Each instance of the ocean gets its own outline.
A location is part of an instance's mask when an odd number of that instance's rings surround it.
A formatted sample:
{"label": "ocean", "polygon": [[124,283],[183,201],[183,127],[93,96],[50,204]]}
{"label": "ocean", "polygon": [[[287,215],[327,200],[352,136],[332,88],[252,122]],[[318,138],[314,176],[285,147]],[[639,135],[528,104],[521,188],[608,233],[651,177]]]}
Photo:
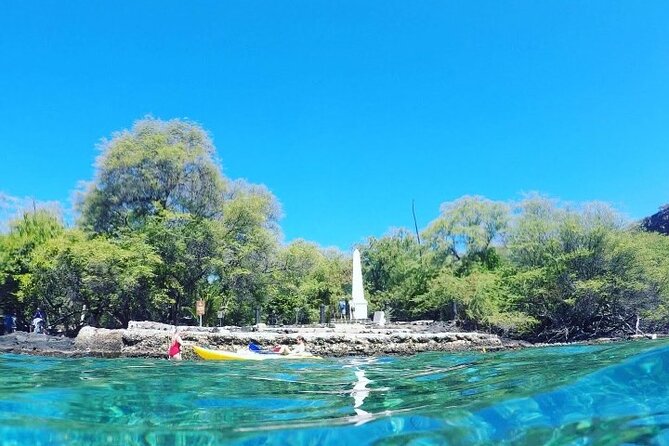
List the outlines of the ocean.
{"label": "ocean", "polygon": [[649,340],[596,345],[559,346],[499,352],[425,353],[413,356],[351,357],[314,360],[246,362],[171,361],[148,359],[72,359],[0,354],[0,445],[341,445],[543,445],[669,445],[669,341]]}

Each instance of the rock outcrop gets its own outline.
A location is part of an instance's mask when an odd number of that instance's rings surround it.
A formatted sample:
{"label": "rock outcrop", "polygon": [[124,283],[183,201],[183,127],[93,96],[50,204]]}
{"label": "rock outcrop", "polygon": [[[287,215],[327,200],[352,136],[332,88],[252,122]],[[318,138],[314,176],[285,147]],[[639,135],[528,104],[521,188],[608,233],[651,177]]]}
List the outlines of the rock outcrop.
{"label": "rock outcrop", "polygon": [[648,231],[658,232],[665,235],[669,235],[669,205],[664,205],[666,206],[661,207],[659,212],[643,219],[641,222],[641,226]]}
{"label": "rock outcrop", "polygon": [[[194,355],[189,346],[194,344],[210,348],[231,351],[247,347],[250,342],[267,347],[281,344],[294,345],[299,334],[305,338],[309,351],[320,356],[407,354],[429,351],[494,350],[524,346],[521,342],[505,341],[495,335],[473,332],[446,332],[435,330],[435,326],[428,324],[405,324],[382,328],[368,325],[352,324],[333,325],[335,326],[305,327],[226,327],[222,328],[180,327],[180,335],[184,342],[184,357],[193,359]],[[0,352],[26,353],[69,356],[120,357],[164,358],[174,330],[174,326],[150,322],[131,322],[125,330],[112,330],[89,327],[84,327],[75,339],[23,333],[0,336]]]}
{"label": "rock outcrop", "polygon": [[103,357],[110,356],[112,357],[119,356],[123,349],[124,344],[123,339],[123,330],[113,330],[101,328],[96,328],[87,326],[81,329],[74,342],[74,349],[89,356]]}
{"label": "rock outcrop", "polygon": [[48,356],[69,356],[74,354],[74,340],[63,336],[51,336],[43,334],[20,332],[13,333],[0,336],[0,353],[14,353],[37,354]]}

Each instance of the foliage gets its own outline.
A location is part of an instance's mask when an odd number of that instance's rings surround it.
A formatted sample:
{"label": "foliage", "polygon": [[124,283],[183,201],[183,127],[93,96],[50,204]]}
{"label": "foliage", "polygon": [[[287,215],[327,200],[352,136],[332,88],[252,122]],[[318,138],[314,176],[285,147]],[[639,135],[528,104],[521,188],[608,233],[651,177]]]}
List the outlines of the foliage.
{"label": "foliage", "polygon": [[650,236],[623,227],[619,217],[608,207],[597,203],[588,205],[579,210],[557,207],[555,202],[539,197],[532,197],[520,204],[520,212],[508,236],[508,253],[518,271],[512,281],[522,299],[521,306],[525,312],[540,322],[533,336],[545,340],[568,340],[615,335],[636,330],[636,318],[648,314],[649,308],[658,317],[655,311],[667,296],[666,290],[659,286],[657,280],[669,265],[660,255],[653,254],[659,245],[666,255],[666,245],[651,243]]}
{"label": "foliage", "polygon": [[37,249],[31,258],[31,274],[22,284],[21,293],[26,296],[38,296],[50,317],[49,324],[53,327],[61,326],[66,333],[76,333],[84,323],[96,326],[119,327],[127,326],[128,321],[134,319],[150,319],[159,313],[159,309],[165,302],[165,295],[151,286],[154,273],[160,263],[160,259],[149,245],[136,237],[111,240],[104,237],[89,239],[80,230],[69,230],[59,237],[52,238]]}
{"label": "foliage", "polygon": [[297,239],[279,252],[275,268],[274,279],[276,286],[275,291],[266,306],[266,310],[277,322],[286,323],[294,322],[296,318],[300,322],[315,322],[319,321],[320,305],[325,305],[330,315],[336,314],[336,308],[337,302],[350,292],[350,286],[351,270],[350,261],[337,251],[320,249],[316,244]]}
{"label": "foliage", "polygon": [[178,120],[162,121],[151,118],[146,118],[135,123],[131,130],[117,133],[111,140],[103,142],[101,155],[97,159],[95,180],[89,186],[80,203],[82,227],[96,233],[110,233],[127,228],[134,229],[142,226],[146,217],[157,215],[165,210],[205,218],[210,218],[220,214],[223,195],[224,181],[215,157],[215,149],[209,137],[202,128],[194,124]]}
{"label": "foliage", "polygon": [[41,302],[37,299],[32,299],[21,291],[21,284],[26,282],[29,278],[31,270],[30,260],[33,253],[39,247],[53,238],[61,235],[65,230],[60,218],[56,213],[47,209],[37,209],[31,212],[25,211],[22,216],[10,222],[10,230],[8,234],[0,235],[0,298],[0,310],[17,313],[17,325],[26,329],[33,311]]}
{"label": "foliage", "polygon": [[[338,312],[337,303],[351,294],[351,256],[301,239],[282,244],[279,223],[282,208],[267,187],[224,178],[211,139],[199,125],[179,120],[165,121],[147,118],[103,142],[94,177],[78,201],[80,215],[75,228],[66,228],[54,212],[37,209],[11,222],[7,234],[0,234],[0,305],[3,311],[17,311],[19,324],[24,330],[37,306],[46,308],[51,328],[74,334],[85,324],[107,327],[126,326],[130,319],[148,319],[173,323],[195,323],[195,301],[205,300],[204,324],[217,324],[222,310],[224,324],[253,324],[255,309],[261,310],[263,321],[278,323],[312,323],[318,321],[322,304],[330,317]],[[574,340],[669,328],[669,237],[640,230],[638,225],[628,225],[611,207],[597,202],[574,207],[536,194],[514,204],[469,195],[442,205],[440,213],[420,235],[421,244],[413,232],[400,228],[360,244],[365,287],[371,310],[383,309],[397,319],[425,318],[456,321],[463,328],[493,331],[534,340]]]}
{"label": "foliage", "polygon": [[254,309],[263,307],[272,293],[273,285],[272,273],[277,253],[279,232],[277,221],[280,215],[280,208],[276,199],[266,188],[252,185],[242,182],[236,182],[232,184],[223,206],[223,214],[217,226],[218,253],[212,265],[213,276],[217,278],[217,288],[223,296],[222,305],[229,323],[249,323],[253,321]]}
{"label": "foliage", "polygon": [[453,263],[461,270],[466,270],[481,262],[488,268],[493,267],[497,259],[492,244],[500,240],[509,220],[509,212],[508,207],[505,203],[496,202],[477,196],[471,197],[467,196],[450,203],[443,204],[441,215],[429,225],[423,236],[430,249],[434,261],[439,265],[446,263]]}
{"label": "foliage", "polygon": [[363,270],[363,276],[370,301],[372,309],[378,309],[392,312],[394,318],[401,319],[408,319],[414,315],[411,303],[412,299],[426,291],[429,278],[433,270],[423,261],[417,241],[408,230],[398,230],[385,237],[379,239],[369,238],[366,244],[360,247]]}

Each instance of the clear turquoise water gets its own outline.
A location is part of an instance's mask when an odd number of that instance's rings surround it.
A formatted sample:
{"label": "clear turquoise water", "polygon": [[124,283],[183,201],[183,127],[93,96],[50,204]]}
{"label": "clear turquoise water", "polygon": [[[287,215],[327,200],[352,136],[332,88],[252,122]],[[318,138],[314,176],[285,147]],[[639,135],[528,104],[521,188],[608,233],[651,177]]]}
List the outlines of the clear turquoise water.
{"label": "clear turquoise water", "polygon": [[299,362],[172,362],[157,360],[60,359],[0,354],[0,445],[82,444],[167,445],[310,445],[553,444],[586,445],[647,444],[669,445],[669,342],[650,341],[593,346],[558,347],[498,353],[422,354],[411,357],[349,358]]}

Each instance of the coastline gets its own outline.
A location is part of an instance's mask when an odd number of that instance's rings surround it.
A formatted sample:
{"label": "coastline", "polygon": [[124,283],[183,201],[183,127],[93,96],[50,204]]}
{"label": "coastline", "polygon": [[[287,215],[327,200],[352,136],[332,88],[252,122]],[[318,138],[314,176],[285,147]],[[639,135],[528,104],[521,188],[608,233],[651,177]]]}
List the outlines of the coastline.
{"label": "coastline", "polygon": [[[293,345],[297,336],[304,336],[309,352],[319,356],[335,357],[346,356],[405,355],[433,351],[451,352],[462,351],[494,351],[563,344],[534,344],[524,341],[506,339],[494,334],[471,332],[449,331],[442,323],[419,323],[392,324],[386,327],[357,324],[341,324],[318,326],[302,326],[268,327],[263,325],[250,327],[202,327],[184,326],[179,328],[184,343],[183,354],[184,359],[198,359],[189,346],[196,345],[219,350],[233,351],[246,347],[251,341],[265,348],[279,344]],[[147,321],[131,321],[127,329],[107,329],[84,327],[76,338],[20,332],[0,336],[0,353],[10,353],[62,357],[137,358],[164,358],[175,326]],[[624,339],[645,338],[655,339],[655,335],[638,335],[628,338],[616,338],[598,339],[578,343],[595,343],[619,341]]]}

